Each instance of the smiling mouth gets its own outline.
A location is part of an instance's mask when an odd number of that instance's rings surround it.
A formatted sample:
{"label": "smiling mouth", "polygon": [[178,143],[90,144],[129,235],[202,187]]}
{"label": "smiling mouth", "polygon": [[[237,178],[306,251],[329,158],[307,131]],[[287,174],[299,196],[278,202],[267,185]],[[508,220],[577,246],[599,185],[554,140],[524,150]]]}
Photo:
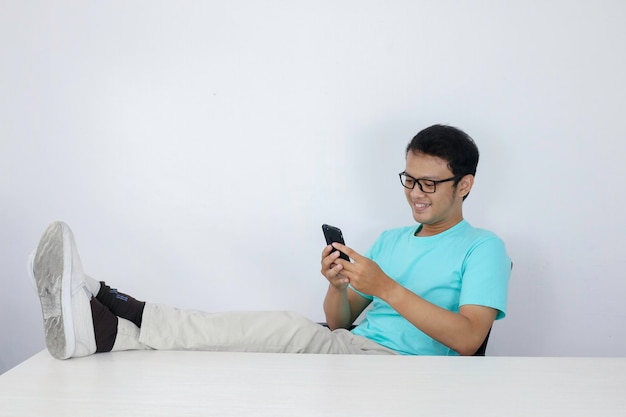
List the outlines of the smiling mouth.
{"label": "smiling mouth", "polygon": [[430,204],[424,203],[415,203],[414,201],[413,205],[414,209],[418,211],[422,211],[430,207]]}

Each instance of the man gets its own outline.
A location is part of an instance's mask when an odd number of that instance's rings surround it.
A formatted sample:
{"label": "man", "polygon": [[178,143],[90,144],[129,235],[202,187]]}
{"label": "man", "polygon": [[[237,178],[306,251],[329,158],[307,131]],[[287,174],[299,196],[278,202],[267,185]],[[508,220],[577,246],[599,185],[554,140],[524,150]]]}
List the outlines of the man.
{"label": "man", "polygon": [[[84,273],[71,230],[64,223],[56,222],[49,226],[29,260],[31,277],[35,280],[41,301],[48,350],[55,358],[64,359],[114,350],[157,349],[317,353],[463,355],[472,355],[482,343],[495,320],[505,316],[511,262],[502,241],[493,233],[472,227],[463,217],[462,204],[473,186],[479,154],[473,140],[461,130],[449,126],[435,125],[420,131],[406,147],[406,168],[399,176],[415,220],[418,224],[384,232],[364,256],[346,246],[336,243],[322,251],[321,272],[329,282],[324,308],[328,329],[292,312],[240,312],[212,313],[182,310],[163,305],[141,302],[94,279]],[[347,330],[361,313],[370,305],[363,322],[351,331]],[[349,255],[351,262],[339,258],[339,251]]]}

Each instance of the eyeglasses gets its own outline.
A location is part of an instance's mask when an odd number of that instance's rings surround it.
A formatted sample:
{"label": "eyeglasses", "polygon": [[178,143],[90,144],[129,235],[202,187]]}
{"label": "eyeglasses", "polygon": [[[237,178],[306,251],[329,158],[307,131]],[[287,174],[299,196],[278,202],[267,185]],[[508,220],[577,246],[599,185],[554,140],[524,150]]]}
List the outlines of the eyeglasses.
{"label": "eyeglasses", "polygon": [[415,186],[417,184],[420,190],[425,193],[435,193],[437,184],[438,184],[455,180],[459,177],[454,175],[453,177],[441,180],[433,180],[421,178],[415,178],[409,175],[402,171],[399,175],[402,185],[406,188],[412,190]]}

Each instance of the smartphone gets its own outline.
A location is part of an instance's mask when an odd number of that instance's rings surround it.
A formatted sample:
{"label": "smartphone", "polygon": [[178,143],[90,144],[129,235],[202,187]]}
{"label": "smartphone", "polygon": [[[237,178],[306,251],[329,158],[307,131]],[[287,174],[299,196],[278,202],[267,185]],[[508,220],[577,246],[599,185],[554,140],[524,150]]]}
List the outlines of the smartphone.
{"label": "smartphone", "polygon": [[[328,245],[332,244],[333,242],[337,242],[343,244],[345,244],[342,232],[339,228],[326,224],[322,224],[322,228],[326,241]],[[340,258],[349,261],[349,257],[344,253],[340,251]],[[331,253],[337,250],[333,248]]]}

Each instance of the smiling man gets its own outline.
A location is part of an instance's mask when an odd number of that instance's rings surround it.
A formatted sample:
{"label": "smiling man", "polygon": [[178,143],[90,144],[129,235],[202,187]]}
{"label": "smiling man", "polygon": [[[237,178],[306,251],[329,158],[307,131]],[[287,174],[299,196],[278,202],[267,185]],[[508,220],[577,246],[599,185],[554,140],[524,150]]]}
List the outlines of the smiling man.
{"label": "smiling man", "polygon": [[399,176],[414,219],[418,224],[384,232],[364,257],[344,245],[335,244],[336,248],[346,253],[354,262],[338,259],[338,254],[325,249],[322,272],[330,282],[325,303],[326,318],[331,328],[347,328],[371,302],[372,306],[361,324],[352,331],[398,352],[408,354],[471,355],[480,347],[495,320],[505,316],[511,262],[502,241],[493,233],[472,227],[463,217],[463,203],[473,187],[479,155],[475,142],[463,131],[450,126],[434,125],[417,134],[406,148],[406,168]]}
{"label": "smiling man", "polygon": [[[471,226],[463,217],[462,205],[473,185],[479,154],[474,141],[461,130],[450,126],[434,125],[419,132],[406,148],[406,165],[400,179],[416,224],[383,232],[364,256],[339,243],[322,249],[321,273],[329,282],[324,308],[329,329],[291,312],[233,312],[217,313],[183,310],[161,304],[145,303],[118,291],[84,273],[72,231],[65,223],[55,222],[49,226],[29,260],[30,277],[35,281],[41,302],[47,348],[55,358],[64,359],[110,351],[136,349],[204,350],[308,353],[440,355],[473,355],[481,345],[495,320],[505,316],[511,262],[502,241],[493,233]],[[364,320],[351,331],[352,323],[368,308]],[[340,251],[346,253],[352,261],[339,259]]]}

